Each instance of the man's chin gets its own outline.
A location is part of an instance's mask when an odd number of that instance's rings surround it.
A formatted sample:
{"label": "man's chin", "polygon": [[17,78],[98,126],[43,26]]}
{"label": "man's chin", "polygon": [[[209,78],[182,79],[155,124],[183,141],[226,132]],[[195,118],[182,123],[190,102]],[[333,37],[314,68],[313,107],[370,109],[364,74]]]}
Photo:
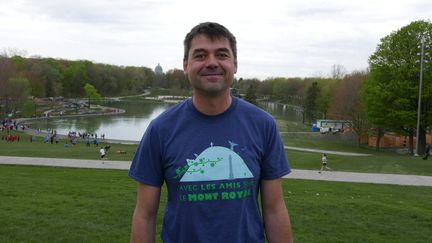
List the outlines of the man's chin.
{"label": "man's chin", "polygon": [[200,93],[210,97],[215,97],[223,95],[228,92],[229,88],[223,87],[203,87],[199,88],[196,88],[196,90]]}
{"label": "man's chin", "polygon": [[204,82],[211,83],[215,83],[224,82],[223,76],[217,75],[213,75],[211,76],[203,76],[202,79]]}

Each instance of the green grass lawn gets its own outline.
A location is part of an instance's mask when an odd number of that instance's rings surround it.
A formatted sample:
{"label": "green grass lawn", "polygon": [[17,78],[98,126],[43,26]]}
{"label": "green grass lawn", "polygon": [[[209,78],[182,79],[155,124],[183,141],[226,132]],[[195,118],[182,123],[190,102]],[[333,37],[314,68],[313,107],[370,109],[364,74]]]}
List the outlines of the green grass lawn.
{"label": "green grass lawn", "polygon": [[[375,153],[371,156],[347,156],[328,154],[328,166],[335,171],[361,172],[370,173],[381,173],[404,174],[421,175],[432,176],[432,160],[422,160],[421,157],[415,157],[411,155],[400,155],[389,152],[381,152],[379,153]],[[288,149],[287,154],[290,166],[295,169],[300,169],[319,170],[321,165],[321,154],[319,153],[304,152],[289,150]]]}
{"label": "green grass lawn", "polygon": [[[410,154],[399,154],[391,150],[382,150],[378,152],[374,149],[366,146],[360,146],[359,148],[353,140],[348,141],[340,134],[328,134],[324,135],[317,133],[309,133],[305,134],[299,133],[290,133],[286,134],[281,134],[284,140],[284,144],[288,146],[347,152],[353,152],[367,154],[372,156],[348,156],[328,154],[329,166],[336,171],[347,171],[356,172],[379,173],[410,174],[432,176],[432,160],[421,160],[422,156],[417,157]],[[304,152],[291,150],[287,150],[287,155],[291,166],[296,169],[309,169],[318,170],[321,165],[321,153]]]}
{"label": "green grass lawn", "polygon": [[[58,144],[44,143],[43,141],[43,137],[37,137],[36,142],[30,142],[29,135],[22,132],[15,132],[14,130],[11,134],[20,136],[20,142],[7,142],[3,140],[0,140],[0,155],[7,156],[19,156],[36,157],[59,158],[84,159],[100,159],[99,147],[93,145],[89,146],[85,146],[85,141],[80,139],[76,145],[69,144],[68,148],[63,147],[67,140],[61,139]],[[108,152],[108,159],[113,160],[118,160],[131,161],[137,148],[137,144],[109,144],[111,146]],[[124,154],[116,153],[121,150],[127,153]],[[5,136],[6,132],[2,132],[0,136]],[[107,144],[102,142],[101,145]]]}
{"label": "green grass lawn", "polygon": [[[131,217],[135,202],[136,183],[127,176],[127,171],[88,169],[76,169],[45,167],[0,165],[0,242],[129,242]],[[285,179],[283,185],[286,204],[290,212],[295,242],[432,242],[430,231],[432,227],[432,187],[420,187],[334,182],[326,182]],[[162,201],[158,221],[158,235],[161,229],[161,220],[166,194],[165,189],[162,194]]]}
{"label": "green grass lawn", "polygon": [[289,146],[309,148],[330,150],[350,152],[365,153],[374,153],[375,149],[366,146],[362,146],[358,147],[353,137],[346,134],[321,134],[317,132],[313,133],[297,133],[293,132],[291,133],[282,133],[281,135],[284,142],[284,145]]}

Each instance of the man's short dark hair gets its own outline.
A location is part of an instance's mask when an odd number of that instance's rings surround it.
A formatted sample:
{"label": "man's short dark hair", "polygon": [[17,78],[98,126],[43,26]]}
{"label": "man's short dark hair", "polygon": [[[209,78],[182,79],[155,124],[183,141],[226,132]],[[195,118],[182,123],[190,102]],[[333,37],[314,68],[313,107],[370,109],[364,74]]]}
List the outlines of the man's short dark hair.
{"label": "man's short dark hair", "polygon": [[193,28],[186,36],[184,40],[184,59],[187,60],[189,51],[191,46],[192,39],[198,35],[202,34],[213,40],[221,38],[227,38],[229,42],[235,59],[237,59],[237,55],[236,40],[235,36],[224,26],[214,22],[204,22],[206,23],[201,23]]}

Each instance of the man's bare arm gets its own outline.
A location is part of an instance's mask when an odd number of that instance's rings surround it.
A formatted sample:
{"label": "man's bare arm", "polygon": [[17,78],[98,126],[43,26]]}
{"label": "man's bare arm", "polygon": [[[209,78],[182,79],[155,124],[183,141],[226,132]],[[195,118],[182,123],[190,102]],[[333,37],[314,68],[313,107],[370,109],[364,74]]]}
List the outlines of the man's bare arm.
{"label": "man's bare arm", "polygon": [[284,200],[283,195],[281,184],[282,179],[276,179],[274,180],[261,180],[261,197],[264,223],[267,239],[269,243],[292,243],[293,241],[290,221],[288,211],[285,204]]}
{"label": "man's bare arm", "polygon": [[132,222],[131,239],[130,241],[135,243],[139,242],[146,243],[154,243],[156,236],[156,225],[157,213],[159,206],[161,189],[159,187],[155,187],[147,185],[141,183],[138,185],[137,196],[137,200],[135,209],[133,215]]}

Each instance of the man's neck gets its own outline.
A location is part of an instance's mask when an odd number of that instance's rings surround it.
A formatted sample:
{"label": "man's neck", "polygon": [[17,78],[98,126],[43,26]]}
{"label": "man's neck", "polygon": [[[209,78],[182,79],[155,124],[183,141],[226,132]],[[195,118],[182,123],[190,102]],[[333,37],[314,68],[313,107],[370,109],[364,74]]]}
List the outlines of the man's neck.
{"label": "man's neck", "polygon": [[194,94],[193,97],[193,104],[197,110],[206,115],[217,115],[222,113],[227,110],[230,106],[232,101],[232,97],[229,93],[225,95],[211,97],[207,96],[203,96],[198,94]]}

